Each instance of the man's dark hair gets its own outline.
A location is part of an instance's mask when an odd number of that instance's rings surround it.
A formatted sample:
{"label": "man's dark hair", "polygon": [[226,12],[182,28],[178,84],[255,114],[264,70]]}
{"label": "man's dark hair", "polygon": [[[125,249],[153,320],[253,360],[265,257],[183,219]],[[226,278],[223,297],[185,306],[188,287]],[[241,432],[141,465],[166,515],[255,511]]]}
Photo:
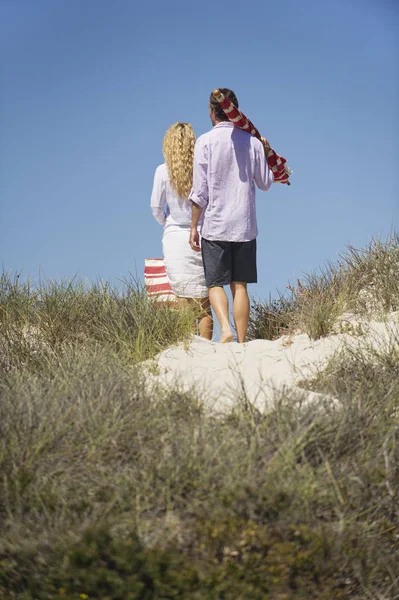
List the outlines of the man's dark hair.
{"label": "man's dark hair", "polygon": [[[214,111],[217,121],[228,121],[228,119],[220,105],[214,97],[211,92],[210,99],[210,108]],[[231,100],[231,101],[238,109],[238,101],[236,96],[234,92],[227,88],[217,88],[222,92],[224,96]]]}

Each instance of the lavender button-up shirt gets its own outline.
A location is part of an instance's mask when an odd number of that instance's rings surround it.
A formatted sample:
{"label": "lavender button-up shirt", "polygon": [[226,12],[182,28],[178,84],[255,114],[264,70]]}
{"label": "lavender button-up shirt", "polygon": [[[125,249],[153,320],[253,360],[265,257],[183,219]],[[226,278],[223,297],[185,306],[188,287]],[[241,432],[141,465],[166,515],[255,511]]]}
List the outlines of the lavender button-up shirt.
{"label": "lavender button-up shirt", "polygon": [[231,122],[220,122],[210,131],[198,138],[195,146],[194,160],[193,185],[189,199],[204,209],[204,217],[201,235],[207,240],[241,242],[253,240],[258,234],[256,217],[255,186],[264,191],[269,189],[274,180],[273,174],[267,163],[262,143],[250,134],[236,127]]}

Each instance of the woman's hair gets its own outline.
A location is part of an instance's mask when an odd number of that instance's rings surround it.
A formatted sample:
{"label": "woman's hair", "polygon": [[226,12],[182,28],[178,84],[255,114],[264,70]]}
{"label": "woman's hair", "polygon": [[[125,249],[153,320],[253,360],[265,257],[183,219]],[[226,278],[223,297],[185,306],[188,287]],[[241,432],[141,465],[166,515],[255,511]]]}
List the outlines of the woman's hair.
{"label": "woman's hair", "polygon": [[187,198],[190,192],[192,186],[195,137],[191,124],[187,123],[177,122],[168,129],[163,140],[163,153],[172,187],[177,196],[181,198]]}

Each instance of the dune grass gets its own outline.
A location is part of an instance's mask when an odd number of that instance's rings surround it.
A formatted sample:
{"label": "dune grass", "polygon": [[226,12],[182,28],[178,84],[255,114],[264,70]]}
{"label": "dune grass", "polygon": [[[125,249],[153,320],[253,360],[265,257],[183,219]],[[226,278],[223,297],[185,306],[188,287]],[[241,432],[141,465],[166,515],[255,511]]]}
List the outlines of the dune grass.
{"label": "dune grass", "polygon": [[153,356],[170,345],[189,338],[193,331],[193,322],[197,316],[193,307],[178,311],[172,307],[149,301],[142,286],[133,280],[124,281],[121,289],[114,288],[105,283],[100,282],[93,284],[78,279],[62,281],[42,281],[34,285],[28,281],[21,281],[18,275],[13,277],[8,273],[3,273],[0,280],[0,368],[5,370],[29,363],[33,368],[36,363],[40,370],[40,362],[55,354],[63,347],[77,345],[82,352],[100,346],[125,357],[130,362],[137,362]]}
{"label": "dune grass", "polygon": [[274,300],[253,302],[248,335],[249,339],[275,339],[283,334],[298,332],[306,332],[313,340],[331,334],[338,317],[344,312],[348,312],[381,318],[388,312],[399,310],[399,235],[394,233],[384,241],[373,239],[365,249],[356,249],[350,246],[336,263],[329,263],[320,269],[298,281],[296,286],[287,286],[287,293]]}
{"label": "dune grass", "polygon": [[82,355],[77,348],[66,348],[48,361],[40,372],[14,368],[1,379],[0,395],[0,587],[4,598],[30,599],[63,598],[169,598],[239,599],[250,598],[394,598],[399,592],[398,550],[399,522],[399,444],[398,427],[399,399],[399,363],[397,354],[383,352],[377,357],[358,355],[343,364],[333,366],[312,386],[339,396],[340,406],[323,402],[306,406],[300,393],[281,395],[269,415],[261,415],[242,399],[231,413],[217,418],[206,413],[200,401],[191,394],[146,390],[138,370],[101,349],[91,350]]}
{"label": "dune grass", "polygon": [[[102,284],[90,285],[79,282],[45,282],[36,287],[5,275],[1,281],[0,314],[0,598],[17,600],[78,599],[125,600],[190,599],[194,600],[399,599],[399,345],[394,336],[385,347],[354,349],[332,359],[326,370],[303,386],[320,393],[319,400],[307,402],[307,389],[278,394],[270,414],[260,414],[241,393],[230,414],[210,415],[196,394],[147,388],[140,362],[173,343],[189,339],[194,314],[166,308],[156,309],[133,281],[120,292]],[[396,293],[388,267],[386,277],[379,286]],[[385,295],[384,310],[397,306]],[[294,327],[288,318],[280,327]],[[287,314],[294,309],[288,304],[282,307]]]}

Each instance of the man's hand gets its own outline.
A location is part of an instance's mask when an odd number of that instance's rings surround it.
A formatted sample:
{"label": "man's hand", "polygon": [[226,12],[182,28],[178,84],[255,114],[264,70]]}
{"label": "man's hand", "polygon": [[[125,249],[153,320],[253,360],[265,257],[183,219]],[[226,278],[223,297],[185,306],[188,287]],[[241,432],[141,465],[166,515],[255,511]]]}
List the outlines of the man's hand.
{"label": "man's hand", "polygon": [[190,230],[190,234],[189,243],[192,249],[198,252],[200,251],[199,239],[199,235],[198,231],[196,227],[191,227]]}
{"label": "man's hand", "polygon": [[266,157],[267,155],[267,154],[271,148],[271,147],[267,139],[262,137],[261,136],[261,141],[263,145],[265,151]]}

